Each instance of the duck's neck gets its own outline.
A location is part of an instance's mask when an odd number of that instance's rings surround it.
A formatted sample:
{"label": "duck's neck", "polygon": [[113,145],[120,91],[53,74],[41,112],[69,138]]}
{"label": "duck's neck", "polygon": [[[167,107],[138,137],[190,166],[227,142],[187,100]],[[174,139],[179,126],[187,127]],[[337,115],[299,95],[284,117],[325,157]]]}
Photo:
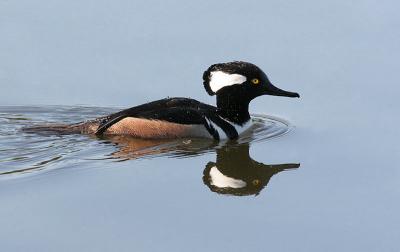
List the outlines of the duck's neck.
{"label": "duck's neck", "polygon": [[246,98],[243,94],[237,93],[222,93],[217,95],[217,103],[218,111],[219,115],[228,120],[232,122],[237,124],[242,125],[250,120],[250,115],[248,110],[249,108],[250,99]]}

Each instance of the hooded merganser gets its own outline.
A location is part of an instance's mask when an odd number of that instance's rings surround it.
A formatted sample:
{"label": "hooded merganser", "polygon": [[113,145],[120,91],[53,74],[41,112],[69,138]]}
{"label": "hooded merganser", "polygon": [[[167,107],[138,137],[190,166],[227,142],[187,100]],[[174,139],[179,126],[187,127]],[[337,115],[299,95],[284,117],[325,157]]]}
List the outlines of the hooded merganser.
{"label": "hooded merganser", "polygon": [[299,97],[298,93],[285,91],[273,86],[263,71],[253,64],[239,61],[215,64],[209,67],[203,74],[203,84],[209,95],[216,95],[217,107],[202,103],[196,100],[188,98],[168,98],[155,101],[120,111],[116,113],[89,121],[66,126],[54,127],[44,127],[49,131],[55,131],[59,133],[80,133],[102,135],[130,135],[135,137],[155,139],[166,138],[193,137],[208,137],[216,140],[225,139],[234,139],[251,127],[251,118],[248,110],[250,101],[259,96],[268,94],[276,96]]}

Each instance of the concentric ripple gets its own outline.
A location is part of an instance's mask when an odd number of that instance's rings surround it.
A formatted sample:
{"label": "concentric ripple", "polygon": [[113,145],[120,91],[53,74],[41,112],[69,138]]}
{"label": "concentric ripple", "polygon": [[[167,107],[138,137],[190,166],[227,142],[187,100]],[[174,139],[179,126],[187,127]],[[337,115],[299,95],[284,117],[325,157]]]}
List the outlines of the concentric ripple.
{"label": "concentric ripple", "polygon": [[290,131],[292,127],[290,123],[280,118],[258,114],[251,117],[255,125],[236,141],[225,141],[217,142],[212,140],[200,139],[154,140],[139,139],[125,136],[118,136],[99,138],[93,136],[79,135],[49,135],[25,133],[20,129],[35,125],[53,123],[73,123],[102,116],[116,111],[116,108],[105,108],[52,106],[28,107],[16,106],[6,107],[2,106],[0,110],[0,179],[13,178],[53,171],[66,168],[78,168],[101,166],[102,162],[109,162],[122,161],[141,158],[151,158],[163,156],[178,158],[186,158],[213,152],[222,146],[226,146],[264,141],[285,134]]}

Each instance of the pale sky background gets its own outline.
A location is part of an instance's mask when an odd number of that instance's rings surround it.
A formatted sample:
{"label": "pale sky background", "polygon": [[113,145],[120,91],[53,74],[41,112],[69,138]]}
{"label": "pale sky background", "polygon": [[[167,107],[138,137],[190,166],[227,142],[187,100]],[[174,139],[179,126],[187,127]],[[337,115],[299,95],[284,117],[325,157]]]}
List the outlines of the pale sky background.
{"label": "pale sky background", "polygon": [[[59,105],[130,106],[168,96],[188,96],[207,102],[215,101],[203,90],[201,77],[203,72],[210,64],[234,60],[250,61],[260,66],[277,86],[306,95],[310,93],[326,97],[333,88],[345,95],[352,95],[357,100],[365,89],[377,89],[377,96],[390,90],[392,95],[398,91],[398,64],[400,47],[399,10],[400,4],[396,1],[277,1],[144,1],[118,0],[114,1],[82,0],[77,1],[45,0],[38,1],[22,0],[14,1],[0,0],[0,105],[55,104]],[[360,85],[360,94],[346,94],[347,85]]]}

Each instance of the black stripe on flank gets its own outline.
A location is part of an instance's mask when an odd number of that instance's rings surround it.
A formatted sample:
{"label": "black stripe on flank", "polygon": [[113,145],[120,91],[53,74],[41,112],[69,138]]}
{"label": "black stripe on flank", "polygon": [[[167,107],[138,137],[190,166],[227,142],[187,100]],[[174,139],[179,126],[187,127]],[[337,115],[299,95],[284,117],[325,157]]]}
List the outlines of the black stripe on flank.
{"label": "black stripe on flank", "polygon": [[238,137],[238,133],[236,130],[234,126],[233,126],[229,123],[218,116],[212,116],[210,119],[219,127],[222,129],[229,139],[237,139]]}
{"label": "black stripe on flank", "polygon": [[219,141],[220,139],[220,137],[218,132],[214,127],[211,122],[211,120],[206,117],[205,119],[204,117],[204,125],[209,133],[212,135],[215,140]]}
{"label": "black stripe on flank", "polygon": [[104,121],[102,121],[100,125],[96,131],[95,133],[97,136],[101,135],[109,128],[114,124],[115,124],[125,118],[127,117],[125,115],[121,115],[119,116],[114,118],[110,120],[108,119],[110,118],[105,118]]}

